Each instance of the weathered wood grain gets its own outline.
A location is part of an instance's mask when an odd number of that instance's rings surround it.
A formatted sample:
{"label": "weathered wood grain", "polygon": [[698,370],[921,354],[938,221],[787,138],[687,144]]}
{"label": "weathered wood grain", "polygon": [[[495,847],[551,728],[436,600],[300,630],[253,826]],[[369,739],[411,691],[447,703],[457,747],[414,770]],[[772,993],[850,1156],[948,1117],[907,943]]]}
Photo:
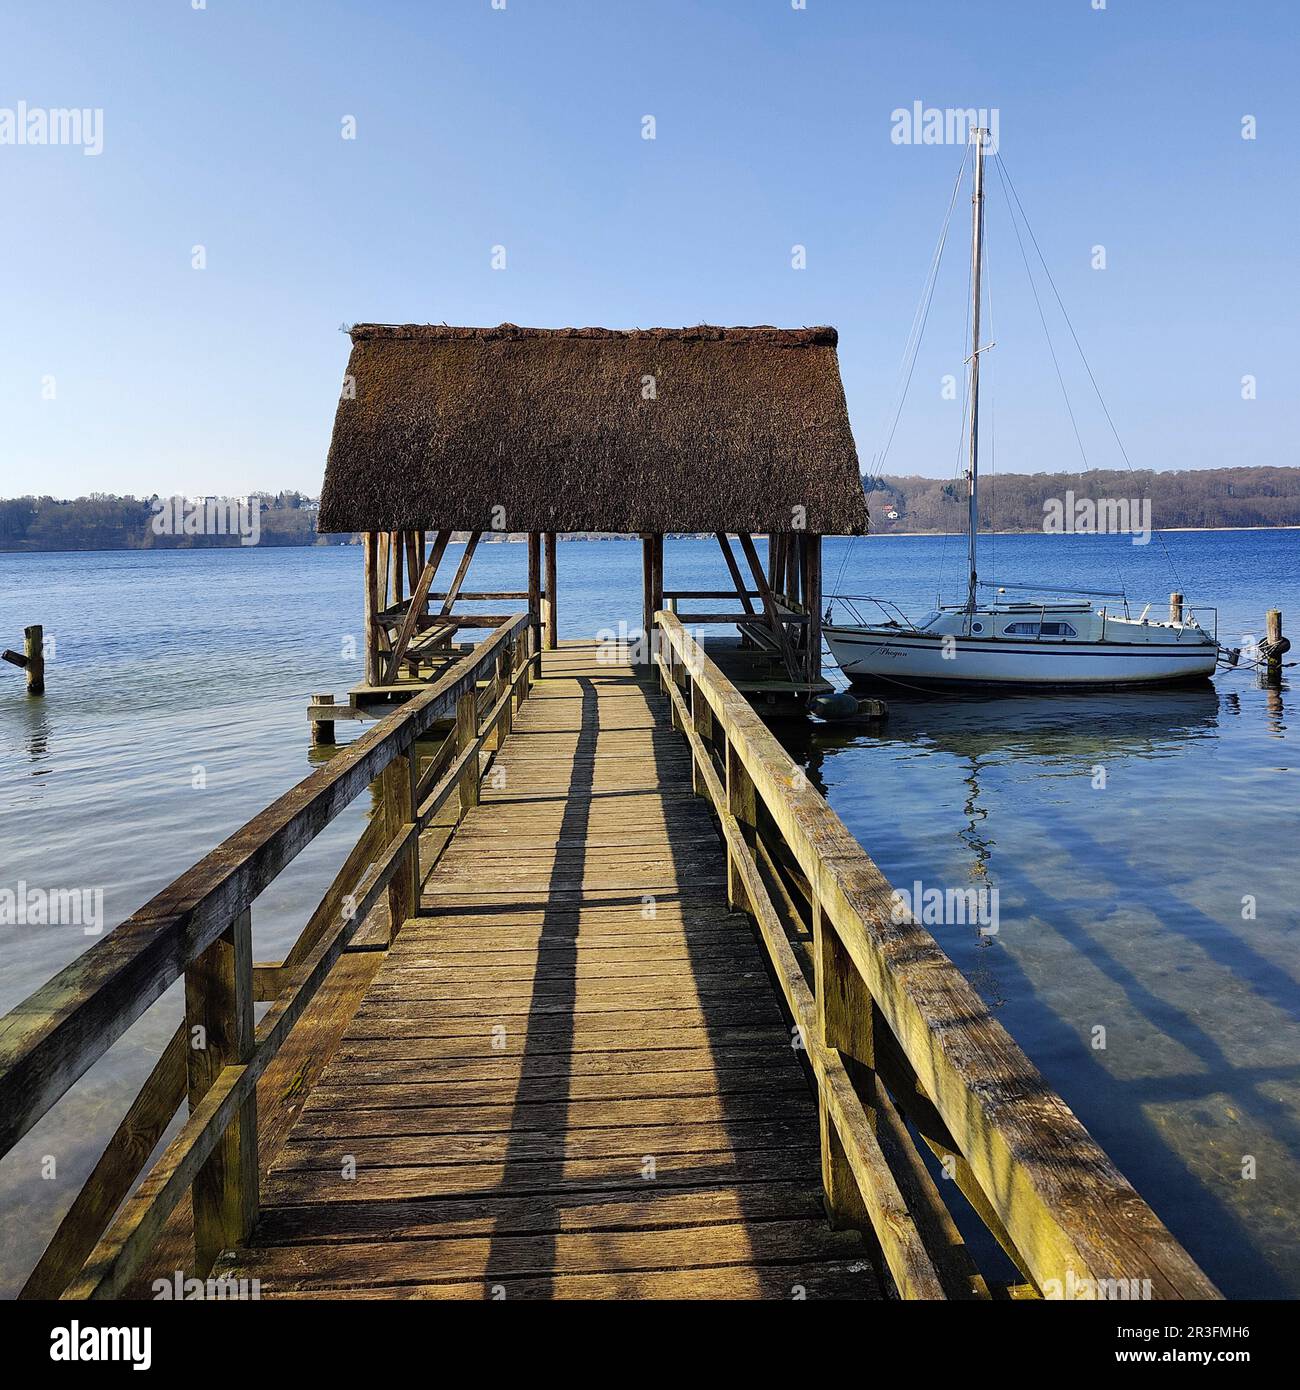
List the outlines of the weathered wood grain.
{"label": "weathered wood grain", "polygon": [[[411,1286],[426,1296],[456,1296],[504,1277],[524,1297],[602,1290],[621,1277],[683,1297],[692,1276],[700,1290],[730,1288],[736,1296],[792,1297],[826,1266],[825,1296],[878,1296],[867,1248],[856,1233],[832,1233],[825,1223],[817,1174],[817,1113],[750,922],[726,906],[724,862],[716,830],[692,789],[692,765],[643,672],[598,663],[593,646],[548,652],[540,678],[496,751],[488,775],[464,796],[466,815],[423,886],[420,915],[405,923],[267,1177],[263,1221],[233,1270],[262,1280],[263,1295]],[[492,693],[477,700],[476,719],[492,722]]]}

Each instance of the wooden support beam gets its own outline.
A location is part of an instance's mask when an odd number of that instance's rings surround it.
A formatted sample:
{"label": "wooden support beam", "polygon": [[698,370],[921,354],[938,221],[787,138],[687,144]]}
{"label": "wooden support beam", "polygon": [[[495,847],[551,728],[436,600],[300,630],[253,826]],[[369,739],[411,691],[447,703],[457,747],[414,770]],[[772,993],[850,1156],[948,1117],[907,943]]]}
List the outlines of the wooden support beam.
{"label": "wooden support beam", "polygon": [[544,650],[555,650],[558,645],[557,600],[557,572],[556,549],[557,537],[555,532],[549,531],[544,533],[545,596],[543,607]]}
{"label": "wooden support beam", "polygon": [[[798,679],[798,665],[774,594],[768,582],[751,536],[746,532],[741,532],[738,537],[757,586],[761,594],[768,623],[778,643],[783,662],[791,680]],[[772,537],[768,539],[770,545],[780,538]]]}
{"label": "wooden support beam", "polygon": [[754,614],[755,610],[750,599],[750,594],[734,555],[728,535],[724,530],[715,533],[736,592],[747,614]]}
{"label": "wooden support beam", "polygon": [[412,594],[411,601],[389,657],[386,682],[391,683],[395,681],[400,671],[401,660],[416,630],[427,600],[427,596],[452,534],[448,527],[439,532]]}
{"label": "wooden support beam", "polygon": [[644,533],[641,537],[642,557],[642,581],[643,585],[642,604],[642,628],[645,639],[644,649],[648,660],[654,623],[654,577],[653,536]]}
{"label": "wooden support beam", "polygon": [[[494,601],[527,600],[530,596],[527,590],[470,591],[462,588],[454,596],[457,601]],[[444,600],[449,596],[447,591],[431,590],[428,596],[430,600]]]}
{"label": "wooden support beam", "polygon": [[[242,1067],[251,1059],[254,1041],[251,910],[246,909],[185,971],[188,1095],[192,1116],[227,1070]],[[258,1208],[258,1182],[256,1096],[253,1091],[238,1108],[194,1177],[192,1196],[196,1273],[205,1277],[220,1251],[242,1244],[251,1230]]]}
{"label": "wooden support beam", "polygon": [[383,684],[385,670],[379,648],[379,615],[384,606],[384,580],[381,569],[382,543],[380,533],[366,532],[363,538],[364,564],[364,650],[365,677],[367,684]]}
{"label": "wooden support beam", "polygon": [[390,555],[391,601],[395,604],[401,602],[405,595],[402,532],[393,530],[390,534]]}
{"label": "wooden support beam", "polygon": [[821,679],[822,665],[822,609],[823,605],[822,572],[823,539],[821,535],[809,533],[804,536],[804,604],[808,618],[806,650],[808,680],[815,681]]}
{"label": "wooden support beam", "polygon": [[445,596],[440,611],[441,615],[448,615],[459,595],[481,535],[481,531],[476,530],[471,532],[450,587]]}
{"label": "wooden support beam", "polygon": [[542,603],[541,584],[541,542],[540,533],[529,531],[527,545],[527,599],[529,611],[534,615],[534,627],[539,637],[535,649],[540,649]]}
{"label": "wooden support beam", "polygon": [[413,582],[422,570],[424,559],[424,553],[419,541],[419,533],[412,531],[403,532],[405,546],[406,562],[406,572]]}

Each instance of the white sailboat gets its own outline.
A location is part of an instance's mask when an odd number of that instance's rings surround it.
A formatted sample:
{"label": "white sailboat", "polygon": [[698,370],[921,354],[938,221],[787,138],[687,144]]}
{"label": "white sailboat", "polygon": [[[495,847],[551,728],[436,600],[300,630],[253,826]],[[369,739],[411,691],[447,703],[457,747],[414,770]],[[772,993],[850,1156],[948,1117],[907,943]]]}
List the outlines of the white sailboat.
{"label": "white sailboat", "polygon": [[[979,579],[977,567],[980,361],[981,297],[984,221],[984,130],[973,131],[975,145],[972,228],[972,331],[968,457],[968,587],[965,603],[939,607],[915,623],[890,602],[865,596],[833,594],[822,634],[840,669],[855,687],[936,687],[1106,688],[1157,685],[1203,680],[1214,672],[1220,651],[1216,632],[1202,627],[1195,613],[1172,601],[1168,621],[1149,618],[1149,608],[1133,618],[1125,595],[1036,587],[1036,593],[1055,593],[1071,597],[1010,599],[1007,590],[1029,590],[1031,586],[990,586]],[[845,608],[852,622],[834,622],[835,604]],[[980,589],[995,588],[992,600],[981,601]],[[873,622],[867,604],[874,605],[883,616]]]}

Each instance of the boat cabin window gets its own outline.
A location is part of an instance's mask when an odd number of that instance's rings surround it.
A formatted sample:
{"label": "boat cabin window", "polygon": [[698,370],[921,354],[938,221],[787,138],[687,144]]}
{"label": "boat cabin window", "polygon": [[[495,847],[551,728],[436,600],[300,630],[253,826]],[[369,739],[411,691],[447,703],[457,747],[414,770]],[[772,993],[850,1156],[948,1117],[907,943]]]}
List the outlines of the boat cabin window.
{"label": "boat cabin window", "polygon": [[1057,621],[1034,622],[1022,621],[1009,624],[1003,630],[1005,635],[1057,637],[1076,637],[1076,631],[1069,623]]}

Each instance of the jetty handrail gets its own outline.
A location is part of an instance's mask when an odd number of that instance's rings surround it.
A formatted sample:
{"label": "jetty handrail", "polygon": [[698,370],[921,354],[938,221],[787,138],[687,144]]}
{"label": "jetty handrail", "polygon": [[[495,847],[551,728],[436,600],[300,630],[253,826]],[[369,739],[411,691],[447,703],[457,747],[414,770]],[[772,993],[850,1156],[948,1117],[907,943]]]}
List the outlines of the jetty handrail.
{"label": "jetty handrail", "polygon": [[910,1122],[1038,1295],[1053,1297],[1217,1298],[1217,1291],[997,1021],[927,930],[907,912],[876,865],[746,701],[671,612],[660,611],[654,657],[676,724],[691,746],[696,790],[712,801],[726,843],[729,902],[755,919],[817,1083],[821,1121],[823,1183],[832,1220],[871,1228],[903,1297],[990,1297],[989,1286],[977,1270],[904,1122]]}
{"label": "jetty handrail", "polygon": [[[114,1297],[125,1290],[178,1201],[192,1186],[197,1273],[205,1274],[218,1252],[246,1237],[258,1210],[256,1083],[331,969],[386,892],[392,933],[418,907],[420,834],[455,795],[462,813],[477,802],[481,752],[497,747],[510,727],[514,704],[526,698],[538,656],[535,614],[513,616],[434,682],[282,796],[0,1020],[0,1156],[7,1152],[170,985],[185,976],[185,1021],[174,1035],[26,1286],[23,1296]],[[250,910],[256,897],[329,823],[378,779],[381,805],[283,963],[254,968]],[[133,1195],[140,1169],[188,1092],[189,1119]],[[422,775],[417,741],[454,716],[455,722]],[[255,1029],[253,1005],[273,1002]]]}

